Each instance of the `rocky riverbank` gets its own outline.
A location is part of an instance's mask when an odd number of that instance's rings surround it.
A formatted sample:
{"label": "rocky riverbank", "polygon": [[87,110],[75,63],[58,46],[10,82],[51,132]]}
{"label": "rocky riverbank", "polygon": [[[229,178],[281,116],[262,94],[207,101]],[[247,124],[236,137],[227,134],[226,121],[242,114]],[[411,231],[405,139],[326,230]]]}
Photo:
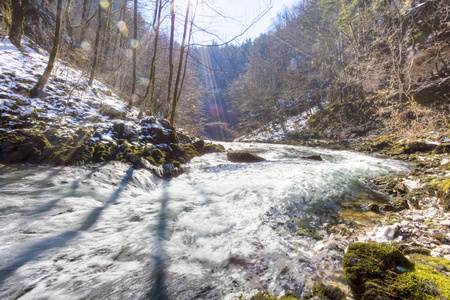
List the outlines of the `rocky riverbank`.
{"label": "rocky riverbank", "polygon": [[[376,296],[380,299],[446,299],[450,297],[450,147],[448,137],[440,137],[440,140],[421,139],[409,140],[399,138],[393,135],[347,141],[332,142],[322,141],[308,141],[309,145],[328,146],[332,148],[355,150],[375,155],[404,160],[411,163],[412,169],[409,173],[400,175],[391,175],[370,180],[370,186],[376,191],[389,197],[388,203],[381,204],[368,199],[356,201],[350,209],[341,211],[342,220],[336,224],[325,224],[323,231],[323,247],[345,249],[341,278],[334,282],[324,283],[339,285],[349,298],[360,299],[371,299]],[[319,299],[341,299],[325,296]],[[396,259],[405,264],[398,263]]]}
{"label": "rocky riverbank", "polygon": [[[450,145],[448,136],[431,134],[427,136],[405,139],[394,134],[348,140],[335,140],[315,139],[287,142],[309,146],[362,152],[372,155],[403,160],[411,163],[411,171],[405,174],[393,175],[371,179],[366,183],[373,189],[373,194],[363,193],[342,201],[334,222],[327,223],[319,230],[304,230],[298,234],[307,235],[319,241],[315,247],[322,264],[322,270],[306,284],[302,298],[308,299],[450,299]],[[297,299],[290,294],[278,297],[258,292],[253,299]]]}
{"label": "rocky riverbank", "polygon": [[0,76],[0,164],[18,164],[22,163],[60,165],[77,165],[91,163],[101,163],[113,160],[128,162],[135,168],[145,168],[153,170],[159,177],[173,177],[183,172],[181,164],[188,162],[194,157],[206,153],[225,150],[221,146],[208,143],[197,137],[191,137],[176,129],[166,120],[153,117],[140,117],[137,108],[131,108],[111,90],[100,82],[95,81],[90,87],[83,73],[62,62],[58,62],[55,68],[55,76],[51,77],[43,95],[38,98],[28,98],[28,92],[37,81],[46,65],[46,56],[30,47],[28,41],[24,40],[24,46],[20,51],[7,40],[3,40],[1,45]]}

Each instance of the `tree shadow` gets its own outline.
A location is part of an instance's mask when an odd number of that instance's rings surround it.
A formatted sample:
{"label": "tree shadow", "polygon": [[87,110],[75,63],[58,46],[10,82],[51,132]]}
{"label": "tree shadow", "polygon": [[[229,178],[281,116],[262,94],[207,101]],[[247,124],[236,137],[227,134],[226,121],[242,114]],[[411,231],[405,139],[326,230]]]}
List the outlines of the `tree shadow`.
{"label": "tree shadow", "polygon": [[[56,199],[49,201],[37,208],[30,212],[29,215],[34,215],[43,213],[50,210],[60,201],[67,197],[75,196],[74,195],[74,194],[79,187],[81,182],[84,180],[90,179],[93,175],[95,173],[101,168],[105,166],[108,163],[103,163],[81,178],[81,177],[78,179],[73,181],[65,195]],[[46,181],[54,175],[57,175],[55,174],[50,175],[45,178],[47,179],[42,180],[42,182]]]}
{"label": "tree shadow", "polygon": [[154,253],[154,268],[149,281],[154,283],[151,289],[145,297],[145,299],[158,300],[163,300],[168,299],[167,292],[167,288],[165,283],[167,262],[167,255],[164,248],[164,241],[166,240],[167,228],[167,208],[170,197],[168,191],[168,187],[170,183],[170,179],[164,181],[163,190],[161,198],[161,207],[158,218],[159,218],[158,224],[156,232],[156,243]]}
{"label": "tree shadow", "polygon": [[47,251],[66,246],[69,242],[75,238],[83,231],[89,230],[96,222],[103,211],[118,200],[119,196],[126,187],[133,174],[134,169],[131,166],[127,171],[121,182],[104,206],[96,208],[85,218],[80,227],[75,230],[66,231],[56,236],[39,241],[28,246],[25,250],[18,254],[16,260],[9,265],[1,269],[0,270],[0,285],[18,269],[30,261],[38,257]]}
{"label": "tree shadow", "polygon": [[[0,190],[4,188],[4,187],[17,182],[29,176],[31,176],[37,173],[44,172],[47,170],[45,169],[38,169],[27,166],[17,166],[18,170],[14,170],[15,174],[14,176],[9,177],[0,184]],[[53,169],[51,173],[48,175],[42,180],[39,182],[45,182],[50,178],[54,176],[60,172],[62,170],[59,168],[57,169]],[[1,173],[5,172],[10,170],[5,168],[5,169],[0,172]]]}

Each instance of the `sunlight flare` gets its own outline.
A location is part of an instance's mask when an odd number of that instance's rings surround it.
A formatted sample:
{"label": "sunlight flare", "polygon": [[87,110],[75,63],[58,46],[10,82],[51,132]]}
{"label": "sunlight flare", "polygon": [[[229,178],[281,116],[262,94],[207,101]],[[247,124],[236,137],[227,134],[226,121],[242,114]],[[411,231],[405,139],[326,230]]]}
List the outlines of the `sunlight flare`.
{"label": "sunlight flare", "polygon": [[108,0],[100,0],[100,4],[103,9],[105,10],[109,8],[110,4]]}
{"label": "sunlight flare", "polygon": [[129,32],[129,30],[126,23],[124,21],[120,20],[117,22],[117,26],[121,34],[125,36],[128,36]]}

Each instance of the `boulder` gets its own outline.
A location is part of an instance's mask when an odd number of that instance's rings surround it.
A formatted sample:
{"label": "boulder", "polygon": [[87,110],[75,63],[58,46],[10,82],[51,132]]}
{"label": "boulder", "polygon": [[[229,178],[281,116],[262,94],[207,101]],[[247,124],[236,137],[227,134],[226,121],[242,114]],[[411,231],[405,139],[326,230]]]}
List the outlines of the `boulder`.
{"label": "boulder", "polygon": [[265,160],[265,159],[256,154],[245,151],[231,151],[227,153],[227,159],[232,162],[245,162],[249,163],[254,162],[260,162]]}
{"label": "boulder", "polygon": [[404,154],[411,154],[419,152],[429,152],[435,150],[439,145],[440,144],[428,143],[429,142],[413,141],[415,142],[411,142],[406,145],[403,151]]}
{"label": "boulder", "polygon": [[308,156],[305,156],[300,158],[305,159],[319,161],[323,161],[322,157],[319,155],[312,155]]}
{"label": "boulder", "polygon": [[349,246],[343,260],[343,265],[347,281],[354,295],[355,299],[413,299],[400,297],[402,291],[398,287],[402,285],[396,282],[397,275],[409,271],[413,270],[414,266],[397,248],[386,244],[381,244],[371,242],[367,243],[354,243]]}
{"label": "boulder", "polygon": [[124,123],[120,122],[119,123],[115,123],[113,126],[113,132],[117,139],[130,140],[134,137],[137,135],[135,134],[137,133],[133,132],[132,128]]}

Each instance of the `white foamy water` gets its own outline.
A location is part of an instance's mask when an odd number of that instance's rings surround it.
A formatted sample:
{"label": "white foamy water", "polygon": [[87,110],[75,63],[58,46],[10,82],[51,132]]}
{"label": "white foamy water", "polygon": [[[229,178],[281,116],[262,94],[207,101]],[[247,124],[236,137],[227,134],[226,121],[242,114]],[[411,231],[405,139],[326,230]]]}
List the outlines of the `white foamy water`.
{"label": "white foamy water", "polygon": [[[256,289],[278,294],[284,290],[292,290],[300,294],[307,279],[321,272],[320,254],[314,248],[317,242],[311,238],[295,235],[301,221],[309,227],[318,228],[330,219],[330,213],[337,210],[343,195],[355,193],[365,189],[363,179],[407,170],[407,166],[401,162],[379,159],[355,153],[279,145],[247,144],[230,143],[224,146],[234,149],[248,149],[266,158],[265,162],[250,164],[228,162],[224,153],[207,155],[195,159],[186,167],[187,173],[170,180],[160,180],[146,170],[133,170],[128,164],[116,163],[95,166],[50,168],[44,167],[8,167],[0,170],[0,299],[133,299],[223,299]],[[317,153],[323,157],[323,162],[301,159],[300,157]]]}

